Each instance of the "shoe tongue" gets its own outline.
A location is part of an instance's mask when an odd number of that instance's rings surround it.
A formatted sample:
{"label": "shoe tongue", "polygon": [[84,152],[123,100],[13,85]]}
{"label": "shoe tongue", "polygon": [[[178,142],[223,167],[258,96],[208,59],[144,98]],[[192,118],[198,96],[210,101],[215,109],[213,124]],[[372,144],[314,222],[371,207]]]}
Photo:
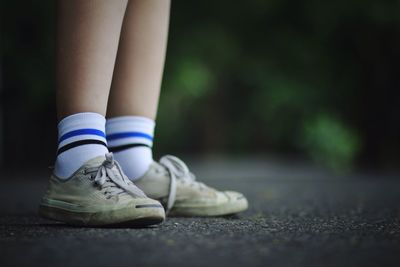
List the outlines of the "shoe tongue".
{"label": "shoe tongue", "polygon": [[162,169],[165,173],[169,173],[168,172],[167,168],[158,162],[154,161],[153,162],[150,166],[147,172],[151,170],[151,168],[158,169]]}
{"label": "shoe tongue", "polygon": [[[167,168],[163,165],[155,161],[154,160],[153,165],[155,165],[155,168],[159,168],[163,169],[166,173],[169,173],[168,168]],[[187,174],[182,177],[180,176],[176,176],[176,178],[184,178],[188,175],[190,174]]]}
{"label": "shoe tongue", "polygon": [[91,159],[87,161],[84,165],[92,167],[95,167],[100,165],[106,160],[105,156],[101,155],[103,156],[99,156]]}

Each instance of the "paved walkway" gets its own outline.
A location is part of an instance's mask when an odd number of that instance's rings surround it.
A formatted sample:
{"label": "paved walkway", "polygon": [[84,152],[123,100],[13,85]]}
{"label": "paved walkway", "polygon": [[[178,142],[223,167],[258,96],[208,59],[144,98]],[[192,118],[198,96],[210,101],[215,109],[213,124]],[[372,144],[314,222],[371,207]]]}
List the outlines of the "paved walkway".
{"label": "paved walkway", "polygon": [[238,190],[246,194],[251,204],[250,209],[239,216],[226,218],[169,218],[163,225],[154,228],[132,229],[77,228],[38,218],[36,214],[37,203],[46,186],[46,175],[33,172],[27,174],[7,175],[1,178],[0,199],[0,266],[174,266],[357,266],[400,266],[400,180],[393,176],[367,175],[334,176],[323,171],[298,165],[261,160],[255,161],[221,161],[194,162],[193,167],[202,179],[214,187]]}

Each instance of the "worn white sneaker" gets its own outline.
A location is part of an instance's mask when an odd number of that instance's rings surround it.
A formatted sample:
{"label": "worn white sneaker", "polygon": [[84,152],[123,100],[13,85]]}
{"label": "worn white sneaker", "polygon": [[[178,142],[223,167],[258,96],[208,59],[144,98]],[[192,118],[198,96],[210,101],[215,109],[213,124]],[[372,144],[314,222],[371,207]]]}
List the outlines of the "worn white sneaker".
{"label": "worn white sneaker", "polygon": [[119,165],[113,158],[112,153],[109,153],[104,156],[97,157],[88,161],[68,179],[60,179],[54,175],[50,176],[49,186],[47,191],[41,201],[39,209],[39,214],[46,218],[64,222],[68,224],[90,226],[123,225],[130,226],[142,226],[158,224],[162,222],[165,218],[165,214],[163,206],[157,201],[149,198],[124,175]]}
{"label": "worn white sneaker", "polygon": [[148,170],[143,177],[134,182],[141,189],[151,198],[159,200],[165,207],[169,215],[174,216],[219,216],[233,214],[241,212],[247,209],[248,203],[245,197],[240,193],[232,191],[218,191],[202,183],[195,180],[195,176],[191,173],[185,163],[176,157],[168,155],[161,158],[160,163],[153,162]]}

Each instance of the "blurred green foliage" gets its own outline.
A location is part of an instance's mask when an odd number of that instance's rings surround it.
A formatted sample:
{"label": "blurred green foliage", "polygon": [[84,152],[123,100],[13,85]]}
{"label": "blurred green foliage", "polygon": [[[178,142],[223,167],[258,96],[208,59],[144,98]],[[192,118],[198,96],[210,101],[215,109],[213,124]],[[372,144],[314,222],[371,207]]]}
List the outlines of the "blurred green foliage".
{"label": "blurred green foliage", "polygon": [[[223,153],[228,154],[273,153],[305,156],[334,169],[348,169],[355,161],[382,166],[398,164],[398,156],[400,131],[398,120],[400,103],[394,92],[400,85],[398,67],[400,56],[400,1],[347,0],[327,1],[252,0],[248,1],[172,1],[169,43],[156,134],[156,153]],[[50,113],[54,104],[53,54],[54,40],[54,2],[39,1],[22,10],[16,2],[4,3],[2,56],[6,65],[3,96],[11,103],[4,106],[6,119],[13,117],[23,103],[34,117],[43,116],[42,129],[54,129],[54,117]],[[14,138],[11,131],[5,132],[6,142]],[[31,144],[19,144],[23,147]]]}
{"label": "blurred green foliage", "polygon": [[301,138],[301,144],[310,157],[316,161],[330,167],[335,170],[347,170],[357,154],[359,150],[360,141],[358,136],[347,127],[342,124],[342,122],[329,116],[328,116],[319,113],[317,117],[304,123],[304,127]]}
{"label": "blurred green foliage", "polygon": [[[357,158],[372,161],[396,161],[397,154],[390,146],[398,147],[399,128],[376,123],[374,116],[395,123],[394,113],[398,110],[398,102],[390,98],[399,82],[395,59],[399,59],[399,37],[400,18],[397,11],[400,7],[400,1],[301,1],[295,2],[286,0],[260,1],[253,0],[248,2],[216,1],[205,4],[188,1],[173,3],[170,40],[159,118],[159,146],[164,150],[179,148],[188,151],[195,151],[235,153],[241,152],[301,154],[334,169],[348,169]],[[371,130],[369,123],[382,130],[389,128],[394,133],[384,136],[391,141],[377,143],[372,139],[382,138],[382,132]],[[370,147],[375,142],[376,148]]]}

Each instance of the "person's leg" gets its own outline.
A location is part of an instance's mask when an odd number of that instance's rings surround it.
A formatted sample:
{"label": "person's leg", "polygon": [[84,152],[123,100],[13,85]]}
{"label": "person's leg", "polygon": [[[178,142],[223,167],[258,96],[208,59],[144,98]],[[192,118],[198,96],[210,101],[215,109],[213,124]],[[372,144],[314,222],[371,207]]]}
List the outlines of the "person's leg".
{"label": "person's leg", "polygon": [[110,1],[106,0],[59,0],[57,10],[58,14],[57,39],[57,103],[58,117],[60,121],[58,128],[59,134],[58,154],[55,166],[55,174],[60,177],[67,178],[85,162],[90,159],[108,152],[105,137],[105,116],[114,65],[116,57],[122,23],[127,3],[127,0]]}
{"label": "person's leg", "polygon": [[128,4],[123,24],[118,52],[107,110],[107,139],[110,150],[114,152],[116,158],[129,178],[134,180],[142,176],[153,162],[151,149],[159,96],[165,57],[168,32],[170,0],[131,0]]}
{"label": "person's leg", "polygon": [[170,156],[165,156],[157,163],[153,161],[151,149],[161,81],[166,47],[169,13],[169,1],[163,0],[130,0],[124,20],[107,112],[108,119],[106,125],[107,140],[110,151],[114,152],[116,158],[129,178],[151,198],[161,200],[168,211],[175,215],[196,216],[213,216],[230,214],[240,212],[247,208],[247,200],[242,194],[229,191],[221,192],[196,181],[186,165],[176,157]]}
{"label": "person's leg", "polygon": [[50,178],[48,189],[40,202],[39,212],[43,217],[76,225],[94,226],[101,225],[151,225],[161,223],[165,217],[164,210],[160,203],[149,198],[129,180],[124,175],[119,165],[115,161],[112,154],[108,152],[105,137],[105,117],[106,107],[122,22],[127,2],[126,0],[59,0],[58,17],[57,71],[58,91],[57,95],[59,124],[59,145],[54,173]]}
{"label": "person's leg", "polygon": [[81,112],[94,112],[105,115],[107,103],[118,46],[123,18],[128,0],[111,1],[107,0],[59,0],[57,10],[58,14],[57,43],[57,102],[58,118],[61,119],[67,116]]}

